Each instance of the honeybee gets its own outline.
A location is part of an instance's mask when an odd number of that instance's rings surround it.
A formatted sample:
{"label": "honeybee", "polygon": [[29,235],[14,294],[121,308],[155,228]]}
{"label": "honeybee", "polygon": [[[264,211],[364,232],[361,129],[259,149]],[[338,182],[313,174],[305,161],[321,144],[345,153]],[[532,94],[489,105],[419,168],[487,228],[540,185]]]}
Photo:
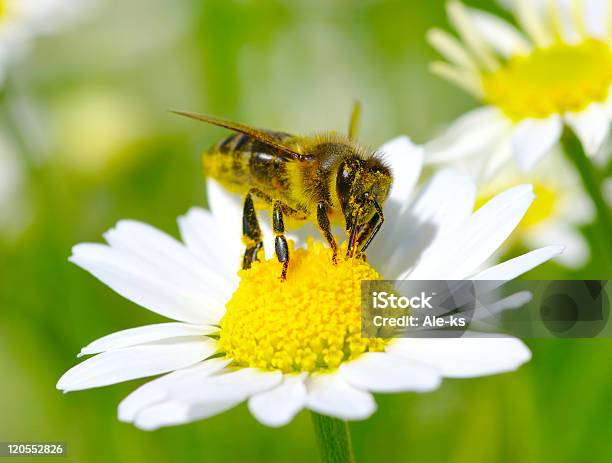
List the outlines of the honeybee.
{"label": "honeybee", "polygon": [[244,195],[243,212],[243,241],[246,246],[242,263],[242,269],[249,269],[263,248],[262,235],[256,213],[256,206],[270,209],[275,240],[275,254],[282,265],[281,282],[286,279],[290,257],[285,232],[285,217],[301,223],[310,220],[316,223],[333,252],[333,264],[337,263],[338,246],[331,230],[331,223],[344,223],[348,239],[347,257],[362,256],[385,221],[382,206],[389,193],[393,180],[389,167],[383,162],[381,154],[362,147],[355,141],[361,106],[357,102],[352,113],[347,136],[330,131],[310,136],[292,135],[282,132],[254,128],[236,122],[190,112],[172,111],[177,114],[232,130],[236,133],[221,140],[203,155],[204,172],[229,191]]}

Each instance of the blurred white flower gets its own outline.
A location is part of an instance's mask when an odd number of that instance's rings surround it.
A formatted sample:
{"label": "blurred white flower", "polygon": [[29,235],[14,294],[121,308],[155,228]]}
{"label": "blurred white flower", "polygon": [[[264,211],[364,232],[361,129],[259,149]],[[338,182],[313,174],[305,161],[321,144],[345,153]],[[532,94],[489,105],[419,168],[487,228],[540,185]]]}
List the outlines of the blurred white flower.
{"label": "blurred white flower", "polygon": [[246,401],[253,416],[268,426],[286,425],[302,408],[346,420],[366,419],[377,409],[371,392],[430,391],[439,387],[442,377],[465,378],[513,371],[532,357],[529,350],[518,338],[485,338],[476,333],[458,339],[371,339],[361,337],[361,280],[374,279],[460,279],[510,280],[559,254],[562,248],[550,245],[485,270],[482,265],[509,236],[534,200],[531,186],[525,184],[501,193],[473,214],[476,186],[468,177],[448,171],[439,173],[410,201],[421,170],[423,153],[403,137],[382,147],[397,179],[385,206],[386,224],[368,253],[370,264],[356,258],[330,265],[331,251],[318,242],[293,251],[287,281],[278,283],[279,262],[273,257],[237,274],[242,252],[240,241],[241,205],[211,180],[208,191],[211,210],[193,209],[178,222],[184,244],[146,224],[124,220],[105,235],[108,244],[80,244],[74,247],[70,260],[88,271],[123,296],[159,314],[179,321],[124,330],[99,339],[82,349],[81,355],[96,355],[65,372],[56,387],[67,392],[108,385],[137,378],[169,373],[136,389],[119,405],[119,419],[147,430],[190,422],[215,415]]}
{"label": "blurred white flower", "polygon": [[428,162],[444,162],[464,157],[480,159],[479,172],[484,179],[490,176],[513,155],[522,170],[531,170],[559,140],[565,123],[575,132],[589,156],[597,154],[608,135],[612,116],[612,95],[609,90],[612,83],[612,4],[608,1],[571,1],[551,0],[546,2],[515,0],[511,6],[521,30],[492,14],[466,7],[458,0],[452,0],[448,2],[449,19],[462,40],[436,28],[428,33],[429,40],[449,62],[434,62],[431,67],[433,72],[455,83],[475,96],[484,105],[466,114],[453,124],[443,136],[427,145]]}
{"label": "blurred white flower", "polygon": [[98,0],[0,0],[0,83],[3,79],[6,67],[13,61],[18,60],[26,52],[32,40],[38,35],[55,33],[67,25],[79,15]]}
{"label": "blurred white flower", "polygon": [[592,201],[583,189],[580,179],[570,164],[560,155],[550,156],[545,159],[529,173],[522,172],[514,166],[508,166],[492,179],[479,187],[479,194],[476,203],[478,207],[501,192],[513,186],[526,182],[533,185],[535,196],[534,202],[514,232],[509,243],[521,242],[528,248],[539,247],[546,243],[558,243],[565,247],[564,252],[555,259],[563,265],[574,268],[584,265],[589,257],[588,243],[577,227],[592,222],[595,213]]}

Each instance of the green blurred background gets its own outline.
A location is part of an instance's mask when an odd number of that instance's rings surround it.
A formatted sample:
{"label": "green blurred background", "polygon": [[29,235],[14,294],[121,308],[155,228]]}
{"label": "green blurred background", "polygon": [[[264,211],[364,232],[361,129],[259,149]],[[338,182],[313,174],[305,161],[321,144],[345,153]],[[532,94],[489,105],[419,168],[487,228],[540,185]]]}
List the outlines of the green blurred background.
{"label": "green blurred background", "polygon": [[[176,217],[195,205],[207,204],[198,154],[224,132],[175,117],[166,111],[173,107],[215,114],[265,127],[295,132],[346,128],[352,101],[357,98],[365,105],[360,140],[374,147],[403,132],[422,143],[475,103],[459,90],[427,73],[427,63],[437,56],[423,38],[429,26],[447,26],[442,0],[368,1],[101,0],[88,16],[61,34],[38,40],[26,60],[12,68],[1,94],[0,126],[15,147],[24,168],[19,194],[2,208],[0,262],[0,441],[62,441],[68,444],[68,462],[101,462],[316,461],[317,451],[308,413],[303,412],[287,427],[272,430],[255,422],[244,405],[214,418],[185,426],[146,433],[116,420],[117,403],[144,380],[64,396],[54,388],[58,377],[77,361],[75,355],[87,342],[114,331],[163,320],[127,301],[66,260],[74,243],[101,240],[102,233],[122,218],[140,219],[177,236]],[[542,340],[528,341],[535,359],[517,373],[479,379],[449,380],[434,394],[378,395],[379,410],[370,420],[350,424],[358,461],[463,462],[612,462],[612,340]],[[532,274],[534,278],[606,278],[601,265],[595,262],[571,272],[549,263]],[[502,13],[493,1],[470,1],[471,5]]]}

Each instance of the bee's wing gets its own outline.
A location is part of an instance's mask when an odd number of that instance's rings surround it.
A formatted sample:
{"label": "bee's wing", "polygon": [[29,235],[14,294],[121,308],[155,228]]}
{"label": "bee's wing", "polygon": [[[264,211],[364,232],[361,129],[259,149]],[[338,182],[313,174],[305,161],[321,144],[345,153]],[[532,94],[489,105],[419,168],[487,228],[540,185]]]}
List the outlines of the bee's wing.
{"label": "bee's wing", "polygon": [[212,116],[190,112],[178,111],[170,111],[176,114],[212,124],[218,126],[237,132],[242,133],[263,143],[279,150],[286,155],[287,160],[297,160],[304,161],[311,160],[312,156],[302,154],[285,145],[265,132],[255,128],[239,123]]}

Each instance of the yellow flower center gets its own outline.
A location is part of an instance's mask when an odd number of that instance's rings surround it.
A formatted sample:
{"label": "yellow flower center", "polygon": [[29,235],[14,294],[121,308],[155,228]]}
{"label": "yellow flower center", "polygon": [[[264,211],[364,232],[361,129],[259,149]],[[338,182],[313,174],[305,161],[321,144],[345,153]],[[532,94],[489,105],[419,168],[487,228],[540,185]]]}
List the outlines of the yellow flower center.
{"label": "yellow flower center", "polygon": [[[527,212],[518,226],[515,235],[519,236],[521,232],[544,223],[555,216],[560,195],[560,191],[552,184],[541,181],[532,182],[535,196],[534,200]],[[484,191],[478,197],[475,208],[476,210],[495,196],[507,188],[499,188],[499,189]]]}
{"label": "yellow flower center", "polygon": [[529,228],[545,222],[554,216],[557,208],[559,197],[559,191],[552,185],[541,183],[536,183],[534,186],[535,199],[522,221],[520,226],[524,228]]}
{"label": "yellow flower center", "polygon": [[15,9],[14,0],[0,0],[0,26],[5,22],[10,19],[15,13]]}
{"label": "yellow flower center", "polygon": [[502,109],[506,115],[514,120],[529,118],[545,118],[557,113],[574,112],[583,110],[591,103],[605,101],[608,97],[609,88],[612,83],[612,50],[608,44],[592,38],[576,45],[557,44],[547,48],[537,49],[528,55],[515,56],[496,72],[482,76],[486,101]]}
{"label": "yellow flower center", "polygon": [[[220,323],[220,350],[238,366],[290,372],[321,372],[334,370],[342,363],[355,358],[367,351],[384,351],[385,340],[361,337],[361,280],[382,280],[380,275],[368,264],[360,259],[340,259],[337,265],[331,264],[331,251],[320,243],[309,240],[308,249],[292,250],[288,276],[285,282],[279,282],[280,265],[275,258],[254,264],[251,269],[239,271],[240,285],[226,306],[226,313]],[[339,256],[345,255],[346,243],[340,247]]]}

